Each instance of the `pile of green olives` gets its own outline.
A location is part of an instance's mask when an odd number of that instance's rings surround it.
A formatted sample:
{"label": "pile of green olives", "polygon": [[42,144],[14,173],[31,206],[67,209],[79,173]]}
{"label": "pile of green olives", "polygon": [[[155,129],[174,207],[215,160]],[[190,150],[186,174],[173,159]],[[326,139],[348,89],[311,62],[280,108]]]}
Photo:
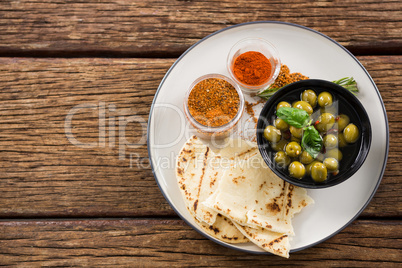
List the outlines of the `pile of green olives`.
{"label": "pile of green olives", "polygon": [[320,153],[314,158],[306,151],[302,149],[303,128],[297,128],[287,123],[280,118],[275,118],[273,124],[266,127],[264,131],[264,137],[269,141],[271,148],[276,152],[274,159],[277,165],[281,168],[287,168],[290,176],[299,179],[309,176],[316,182],[325,182],[330,174],[337,176],[339,172],[339,164],[343,156],[341,149],[355,142],[359,139],[360,135],[358,127],[354,124],[350,122],[350,118],[346,114],[338,113],[338,106],[331,93],[325,91],[318,94],[312,89],[308,89],[301,93],[300,100],[290,103],[286,101],[282,101],[278,103],[276,109],[283,107],[291,107],[304,110],[309,114],[312,120],[312,124],[319,133],[322,139],[322,148]]}

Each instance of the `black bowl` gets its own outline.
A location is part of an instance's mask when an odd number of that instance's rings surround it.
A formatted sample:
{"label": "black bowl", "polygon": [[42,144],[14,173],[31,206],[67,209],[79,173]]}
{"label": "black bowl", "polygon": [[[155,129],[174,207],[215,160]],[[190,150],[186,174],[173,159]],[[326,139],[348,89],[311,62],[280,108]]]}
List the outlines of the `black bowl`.
{"label": "black bowl", "polygon": [[[314,188],[312,189],[324,188],[336,185],[350,178],[363,164],[369,152],[371,141],[371,127],[368,115],[359,100],[353,94],[343,87],[329,81],[314,79],[307,79],[287,85],[274,94],[265,104],[260,114],[257,125],[257,141],[260,152],[264,160],[274,173],[284,180],[294,185],[306,188]],[[301,93],[307,89],[313,89],[317,95],[321,92],[326,91],[332,94],[334,101],[332,109],[337,109],[339,113],[345,114],[349,116],[350,122],[355,124],[358,128],[360,132],[359,140],[354,143],[340,149],[343,155],[343,157],[339,164],[339,173],[336,175],[330,174],[325,182],[320,183],[313,180],[310,176],[306,176],[301,179],[297,179],[290,176],[287,168],[281,168],[275,163],[274,158],[276,152],[271,147],[268,141],[264,138],[263,133],[266,126],[272,125],[275,118],[276,106],[281,101],[286,101],[290,103],[300,99]]]}

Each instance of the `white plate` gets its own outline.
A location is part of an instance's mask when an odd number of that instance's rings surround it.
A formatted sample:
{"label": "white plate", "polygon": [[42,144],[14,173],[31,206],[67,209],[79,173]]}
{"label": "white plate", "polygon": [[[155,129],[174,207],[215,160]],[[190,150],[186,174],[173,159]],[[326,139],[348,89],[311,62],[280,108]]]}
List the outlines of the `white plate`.
{"label": "white plate", "polygon": [[372,143],[368,157],[358,172],[347,181],[336,186],[324,189],[308,190],[308,194],[315,200],[315,204],[304,209],[292,219],[296,235],[291,242],[291,252],[297,251],[318,244],[339,232],[355,219],[369,203],[380,183],[387,161],[389,141],[388,123],[384,105],[378,90],[370,75],[354,56],[338,43],[323,34],[308,28],[288,23],[267,21],[242,24],[223,29],[206,37],[188,49],[171,67],[160,84],[151,108],[148,125],[148,151],[155,178],[165,198],[180,217],[196,230],[217,243],[236,249],[254,253],[265,252],[251,243],[237,244],[228,244],[220,241],[203,232],[193,220],[186,208],[175,178],[175,158],[187,138],[192,134],[183,112],[183,98],[188,87],[198,77],[208,73],[219,73],[229,76],[226,66],[226,58],[231,46],[243,38],[252,37],[264,38],[274,44],[280,53],[281,61],[289,67],[291,72],[299,72],[312,78],[332,81],[352,75],[357,82],[360,90],[358,97],[367,111],[372,125]]}

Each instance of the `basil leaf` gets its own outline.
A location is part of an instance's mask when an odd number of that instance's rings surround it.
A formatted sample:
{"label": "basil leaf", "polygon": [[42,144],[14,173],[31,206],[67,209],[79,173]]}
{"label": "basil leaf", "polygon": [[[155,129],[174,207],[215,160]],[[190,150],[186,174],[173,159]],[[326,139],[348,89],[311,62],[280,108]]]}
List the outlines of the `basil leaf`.
{"label": "basil leaf", "polygon": [[302,128],[308,125],[310,120],[310,118],[309,114],[305,111],[300,109],[287,107],[282,107],[277,110],[276,115],[290,125],[293,126],[297,128]]}
{"label": "basil leaf", "polygon": [[303,149],[309,153],[315,159],[321,150],[323,143],[322,137],[321,136],[318,131],[313,127],[315,126],[311,126],[304,128],[304,130],[301,144]]}

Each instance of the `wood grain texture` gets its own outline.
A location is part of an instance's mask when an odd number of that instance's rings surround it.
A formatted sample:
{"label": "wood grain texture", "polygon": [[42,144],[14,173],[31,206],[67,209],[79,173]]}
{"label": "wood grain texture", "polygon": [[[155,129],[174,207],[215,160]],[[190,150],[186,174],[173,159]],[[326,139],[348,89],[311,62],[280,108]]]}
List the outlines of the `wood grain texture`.
{"label": "wood grain texture", "polygon": [[327,267],[356,267],[396,267],[402,263],[402,222],[386,221],[370,221],[360,220],[353,223],[340,233],[325,242],[311,248],[290,254],[290,259],[285,259],[272,255],[255,255],[234,250],[221,246],[205,238],[180,220],[127,220],[37,221],[26,221],[0,222],[0,263],[9,266],[21,265],[26,266],[88,266],[95,267],[106,266],[145,267],[179,266],[183,267],[204,266],[236,267],[279,266],[287,265],[292,266],[315,266],[325,261]]}
{"label": "wood grain texture", "polygon": [[402,35],[402,12],[400,2],[391,0],[383,1],[366,0],[354,1],[307,1],[301,0],[259,1],[223,0],[201,1],[175,1],[153,0],[148,1],[102,0],[53,1],[33,0],[24,0],[18,1],[6,0],[0,2],[0,53],[5,56],[10,53],[28,56],[47,55],[68,55],[74,52],[85,52],[89,55],[105,56],[110,55],[129,55],[133,56],[156,55],[177,55],[205,36],[228,26],[251,21],[268,20],[284,21],[303,25],[319,31],[329,36],[355,52],[370,52],[390,54],[401,53]]}
{"label": "wood grain texture", "polygon": [[[157,88],[165,73],[174,61],[173,59],[56,59],[0,58],[0,193],[0,218],[39,217],[99,217],[174,216],[175,214],[164,199],[150,170],[146,145],[144,139],[150,106]],[[358,57],[376,82],[386,105],[390,123],[390,152],[386,172],[379,189],[369,207],[364,211],[363,216],[397,217],[402,215],[401,186],[400,182],[402,171],[401,142],[402,138],[400,128],[402,103],[401,84],[402,57],[397,56]],[[80,108],[75,111],[71,125],[73,137],[88,146],[76,146],[67,138],[65,126],[66,118],[73,108]],[[128,122],[125,131],[125,139],[119,139],[119,122]],[[123,153],[120,145],[128,142],[130,146]],[[110,126],[114,126],[115,133],[110,133]],[[104,106],[105,118],[100,117]],[[86,109],[81,105],[90,105]]]}

